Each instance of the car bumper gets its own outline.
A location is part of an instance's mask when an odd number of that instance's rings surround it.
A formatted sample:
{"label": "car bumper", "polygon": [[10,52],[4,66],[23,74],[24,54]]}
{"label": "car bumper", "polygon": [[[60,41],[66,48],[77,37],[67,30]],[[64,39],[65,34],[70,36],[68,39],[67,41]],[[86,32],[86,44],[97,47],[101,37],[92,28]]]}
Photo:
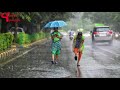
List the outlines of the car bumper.
{"label": "car bumper", "polygon": [[107,41],[105,42],[110,41],[114,39],[111,37],[94,37],[94,41]]}

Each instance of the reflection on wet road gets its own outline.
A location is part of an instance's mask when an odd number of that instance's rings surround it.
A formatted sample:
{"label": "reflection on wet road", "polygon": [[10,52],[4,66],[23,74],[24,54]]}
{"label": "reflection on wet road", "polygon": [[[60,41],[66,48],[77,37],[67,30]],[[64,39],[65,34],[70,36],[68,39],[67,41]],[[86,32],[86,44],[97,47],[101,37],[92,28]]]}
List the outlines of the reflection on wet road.
{"label": "reflection on wet road", "polygon": [[85,49],[82,56],[82,57],[79,68],[78,66],[77,68],[76,62],[74,59],[74,54],[72,51],[72,42],[66,34],[61,41],[62,45],[61,53],[60,58],[57,65],[52,65],[50,61],[52,60],[51,55],[51,48],[50,50],[51,44],[51,40],[48,40],[47,42],[37,45],[37,49],[34,49],[30,51],[21,57],[15,59],[15,60],[4,65],[0,68],[0,78],[119,78],[120,76],[120,49],[119,44],[120,46],[120,41],[116,40],[114,40],[112,45],[110,45],[107,43],[97,43],[94,45],[92,45],[91,38],[89,36],[85,38]]}
{"label": "reflection on wet road", "polygon": [[79,78],[81,78],[82,74],[81,75],[80,67],[77,67],[76,73],[76,77]]}
{"label": "reflection on wet road", "polygon": [[83,57],[83,61],[82,59],[81,64],[84,66],[81,66],[81,72],[84,74],[83,77],[94,78],[119,78],[120,76],[119,67],[120,69],[120,49],[119,47],[120,41],[114,40],[112,45],[110,45],[107,43],[97,43],[94,45],[91,44],[91,42],[90,38],[86,38],[85,45],[86,43],[85,51]]}

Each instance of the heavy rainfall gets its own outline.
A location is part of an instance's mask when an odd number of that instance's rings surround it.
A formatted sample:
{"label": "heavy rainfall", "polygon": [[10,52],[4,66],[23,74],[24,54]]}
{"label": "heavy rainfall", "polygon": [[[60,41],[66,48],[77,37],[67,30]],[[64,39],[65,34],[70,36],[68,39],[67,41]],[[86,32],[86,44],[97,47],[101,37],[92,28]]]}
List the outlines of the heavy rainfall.
{"label": "heavy rainfall", "polygon": [[[0,78],[120,78],[120,29],[119,31],[120,25],[120,12],[0,12]],[[53,21],[63,21],[67,24],[64,26],[58,27],[58,30],[62,36],[62,39],[58,40],[61,42],[60,54],[58,55],[58,59],[57,63],[51,63],[51,62],[53,58],[51,50],[53,41],[52,42],[51,33],[54,32],[53,28],[58,26],[52,26],[54,25],[50,22],[55,22]],[[84,39],[84,49],[79,63],[79,67],[77,64],[78,64],[77,60],[75,60],[75,54],[73,51],[73,43],[75,36],[79,33],[77,32],[82,32],[82,34],[85,38]],[[49,23],[49,21],[51,26],[51,27],[44,26]],[[73,36],[70,36],[70,32],[74,32]]]}

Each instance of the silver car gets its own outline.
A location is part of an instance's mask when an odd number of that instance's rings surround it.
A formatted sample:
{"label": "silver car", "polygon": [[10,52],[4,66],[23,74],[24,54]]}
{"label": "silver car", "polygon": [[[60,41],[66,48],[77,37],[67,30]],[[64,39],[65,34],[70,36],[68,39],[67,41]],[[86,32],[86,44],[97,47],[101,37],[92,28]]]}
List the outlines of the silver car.
{"label": "silver car", "polygon": [[111,44],[113,40],[113,32],[110,28],[109,26],[97,26],[96,28],[95,26],[92,32],[92,42],[109,42]]}

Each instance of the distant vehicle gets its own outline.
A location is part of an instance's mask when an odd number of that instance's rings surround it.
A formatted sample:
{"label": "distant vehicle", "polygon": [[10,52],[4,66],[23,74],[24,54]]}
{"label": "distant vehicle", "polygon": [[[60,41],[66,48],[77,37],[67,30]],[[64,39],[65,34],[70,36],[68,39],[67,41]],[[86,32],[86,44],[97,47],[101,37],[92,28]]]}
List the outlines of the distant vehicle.
{"label": "distant vehicle", "polygon": [[70,32],[69,30],[69,39],[72,40],[73,40],[75,32],[71,30]]}
{"label": "distant vehicle", "polygon": [[115,39],[119,39],[120,37],[120,33],[118,32],[114,32],[114,37]]}
{"label": "distant vehicle", "polygon": [[109,26],[98,26],[94,27],[94,28],[91,35],[92,35],[92,41],[93,43],[98,42],[109,42],[111,44],[113,40],[113,31],[112,29],[111,31]]}
{"label": "distant vehicle", "polygon": [[[20,27],[17,27],[17,34],[21,33],[19,32],[24,32],[24,29]],[[10,28],[9,33],[10,31],[13,35],[15,32],[15,27],[11,27],[13,28]]]}
{"label": "distant vehicle", "polygon": [[73,40],[74,36],[72,35],[68,37],[70,38],[68,39]]}
{"label": "distant vehicle", "polygon": [[90,37],[92,35],[88,32],[82,34],[86,37]]}

